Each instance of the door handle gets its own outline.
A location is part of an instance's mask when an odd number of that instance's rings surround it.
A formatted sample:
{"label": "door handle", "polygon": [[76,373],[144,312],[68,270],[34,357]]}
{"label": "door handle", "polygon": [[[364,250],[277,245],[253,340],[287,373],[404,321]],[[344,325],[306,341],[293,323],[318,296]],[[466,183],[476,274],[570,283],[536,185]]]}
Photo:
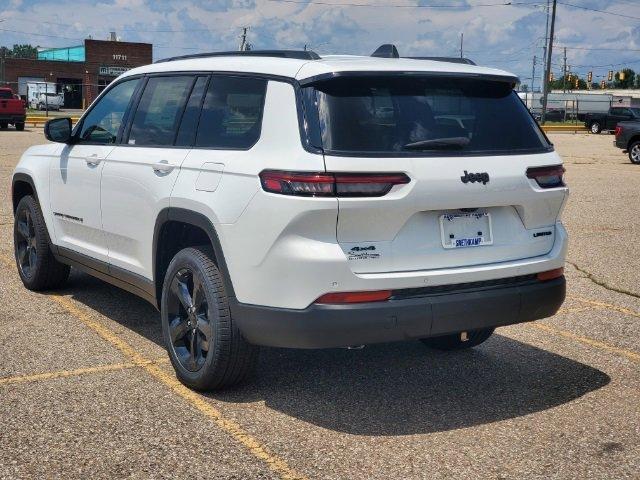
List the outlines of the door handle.
{"label": "door handle", "polygon": [[162,160],[152,165],[153,170],[158,173],[167,173],[172,171],[175,167],[175,166],[171,164],[166,160]]}
{"label": "door handle", "polygon": [[97,166],[103,160],[97,154],[93,154],[86,157],[85,158],[86,164],[89,166]]}

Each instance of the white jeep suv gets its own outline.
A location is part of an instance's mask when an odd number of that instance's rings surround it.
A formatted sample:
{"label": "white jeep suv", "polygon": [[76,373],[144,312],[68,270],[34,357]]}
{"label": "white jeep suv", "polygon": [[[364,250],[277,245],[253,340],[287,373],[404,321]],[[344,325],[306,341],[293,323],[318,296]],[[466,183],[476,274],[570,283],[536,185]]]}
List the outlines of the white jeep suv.
{"label": "white jeep suv", "polygon": [[417,339],[436,349],[470,348],[488,339],[495,327],[553,316],[565,299],[564,263],[568,237],[559,219],[568,194],[560,158],[513,89],[519,79],[506,72],[453,61],[399,58],[395,48],[384,48],[371,57],[326,56],[294,51],[229,52],[173,58],[126,72],[104,90],[72,130],[70,118],[49,120],[44,134],[55,143],[32,147],[24,154],[13,175],[12,194],[15,217],[15,255],[20,277],[28,289],[41,290],[62,286],[72,266],[145,298],[160,310],[166,348],[180,380],[194,389],[216,389],[244,380],[257,358],[258,347],[328,348]]}

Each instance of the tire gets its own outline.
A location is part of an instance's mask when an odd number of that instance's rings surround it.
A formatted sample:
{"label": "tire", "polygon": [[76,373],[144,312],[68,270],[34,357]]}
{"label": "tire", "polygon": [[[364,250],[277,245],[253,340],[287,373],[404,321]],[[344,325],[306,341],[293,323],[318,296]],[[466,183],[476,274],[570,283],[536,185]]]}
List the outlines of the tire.
{"label": "tire", "polygon": [[16,123],[15,125],[15,129],[18,131],[23,131],[25,127],[25,123]]}
{"label": "tire", "polygon": [[635,141],[629,146],[628,151],[628,156],[632,164],[640,164],[640,141]]}
{"label": "tire", "polygon": [[488,328],[479,330],[466,332],[467,336],[466,342],[461,339],[462,333],[422,339],[421,342],[427,346],[434,349],[447,351],[468,349],[479,345],[484,342],[493,334],[495,328]]}
{"label": "tire", "polygon": [[259,348],[245,341],[232,318],[221,274],[213,260],[213,250],[208,246],[186,248],[178,252],[170,263],[163,284],[161,303],[161,312],[163,336],[170,359],[179,380],[185,385],[193,389],[203,391],[218,390],[236,385],[246,380],[253,371],[258,359]]}
{"label": "tire", "polygon": [[25,196],[20,201],[16,209],[14,220],[14,253],[16,264],[21,280],[26,288],[33,291],[38,291],[54,289],[63,285],[69,277],[70,267],[59,262],[55,258],[50,248],[49,238],[44,220],[38,202],[31,196]]}
{"label": "tire", "polygon": [[7,129],[8,127],[8,123],[6,122],[0,122],[0,129]]}
{"label": "tire", "polygon": [[596,121],[595,121],[590,124],[590,130],[592,134],[597,134],[601,133],[602,129],[600,123]]}

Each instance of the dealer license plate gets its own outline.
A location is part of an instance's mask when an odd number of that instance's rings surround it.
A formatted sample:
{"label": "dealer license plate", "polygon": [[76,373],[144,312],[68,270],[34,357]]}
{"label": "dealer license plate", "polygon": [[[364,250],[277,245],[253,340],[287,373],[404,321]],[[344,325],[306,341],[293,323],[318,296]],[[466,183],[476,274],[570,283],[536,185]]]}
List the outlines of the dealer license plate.
{"label": "dealer license plate", "polygon": [[493,241],[490,213],[485,212],[476,213],[444,214],[440,216],[440,223],[442,243],[443,247],[447,249],[473,247],[488,245],[492,245]]}

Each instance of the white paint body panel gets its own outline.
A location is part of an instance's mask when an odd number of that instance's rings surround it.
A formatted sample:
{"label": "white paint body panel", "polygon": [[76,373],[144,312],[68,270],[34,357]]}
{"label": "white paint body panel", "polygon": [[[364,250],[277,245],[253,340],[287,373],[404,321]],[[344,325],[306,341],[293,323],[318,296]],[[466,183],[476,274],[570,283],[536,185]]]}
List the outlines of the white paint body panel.
{"label": "white paint body panel", "polygon": [[104,262],[108,262],[108,251],[102,227],[100,197],[100,182],[105,160],[114,147],[102,145],[64,145],[58,156],[50,159],[50,203],[52,216],[51,221],[58,245]]}
{"label": "white paint body panel", "polygon": [[[153,271],[152,244],[156,218],[161,210],[169,206],[170,196],[181,166],[190,149],[134,147],[121,145],[115,147],[104,163],[101,188],[102,220],[105,239],[108,249],[109,264],[153,280]],[[154,171],[155,164],[166,164],[168,171]]]}

